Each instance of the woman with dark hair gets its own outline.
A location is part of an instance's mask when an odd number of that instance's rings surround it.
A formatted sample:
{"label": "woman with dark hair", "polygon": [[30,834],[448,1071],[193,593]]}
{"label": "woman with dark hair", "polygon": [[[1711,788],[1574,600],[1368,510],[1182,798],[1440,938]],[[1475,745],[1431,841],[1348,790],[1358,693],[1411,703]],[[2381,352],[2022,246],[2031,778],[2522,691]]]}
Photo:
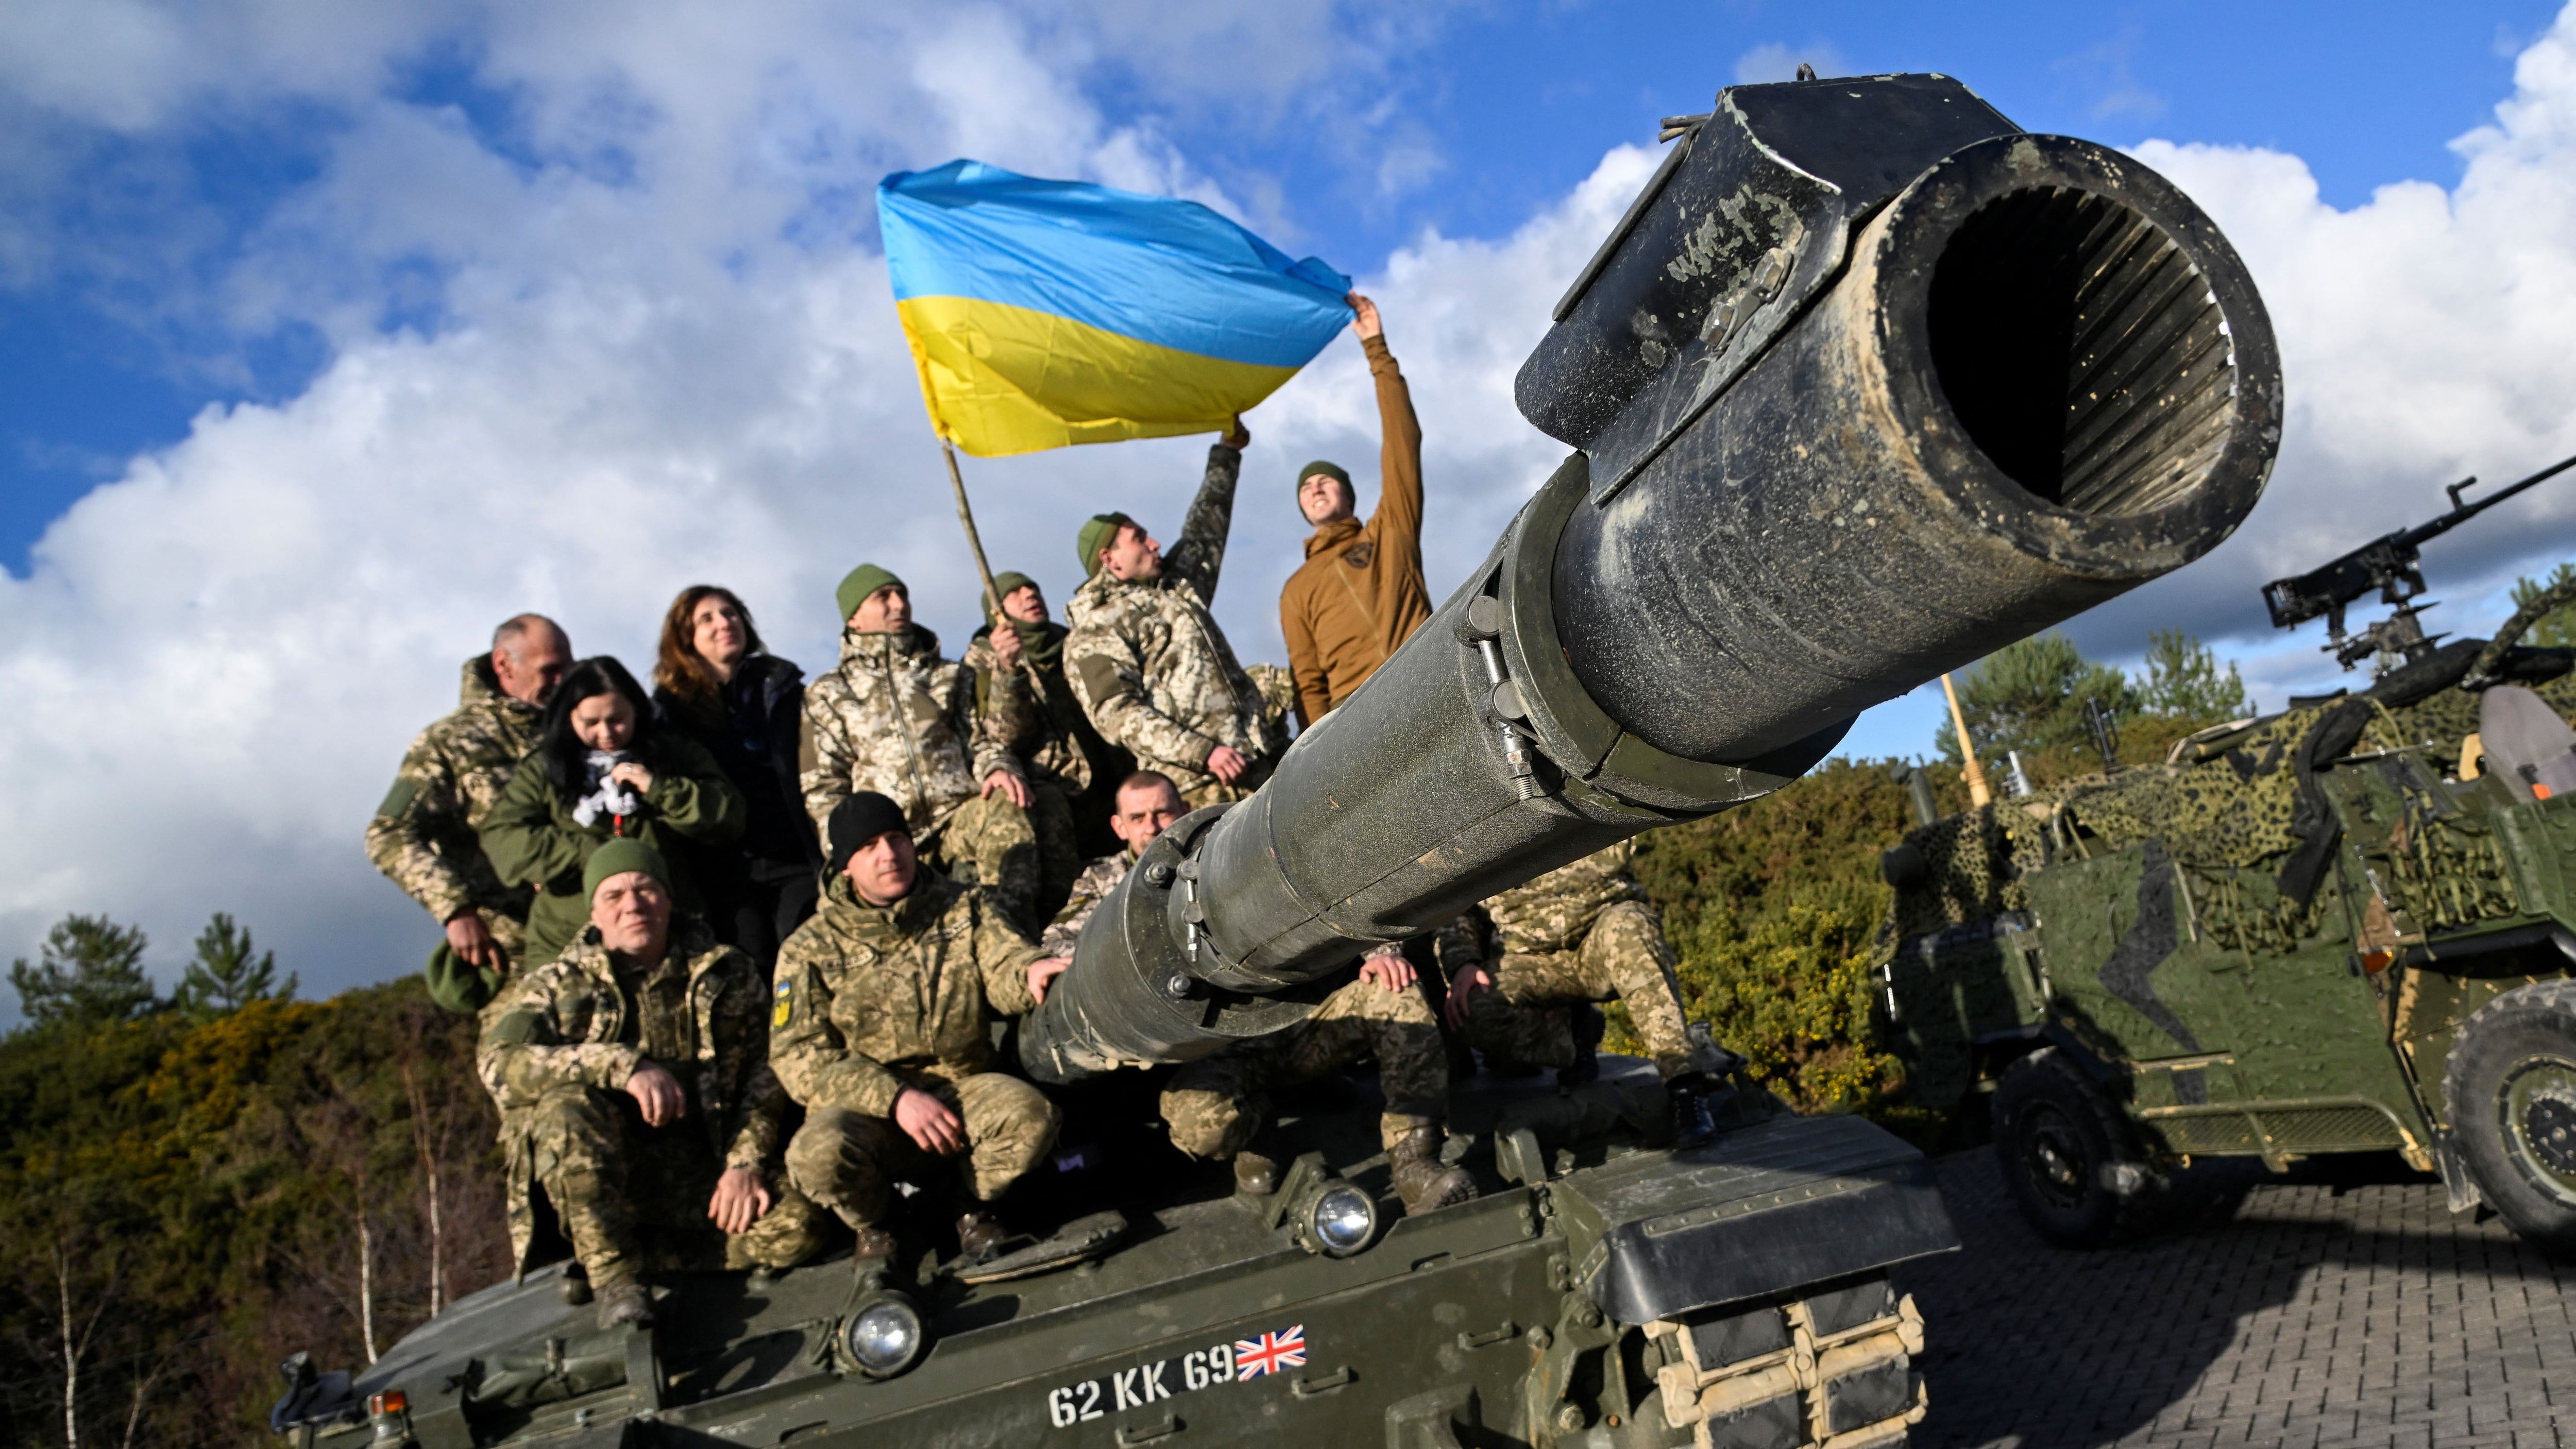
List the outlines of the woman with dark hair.
{"label": "woman with dark hair", "polygon": [[804,690],[801,668],[766,652],[746,606],[727,588],[702,584],[683,589],[665,614],[652,703],[660,727],[698,742],[746,799],[749,814],[738,842],[688,851],[716,936],[752,956],[765,972],[771,967],[781,942],[815,910],[823,860],[819,841],[801,806],[798,747]]}
{"label": "woman with dark hair", "polygon": [[744,800],[704,748],[684,736],[655,727],[643,689],[620,661],[603,655],[574,664],[550,702],[538,747],[521,764],[479,829],[485,853],[505,883],[529,882],[539,893],[528,917],[525,971],[550,962],[587,929],[591,913],[580,882],[591,853],[612,837],[636,838],[660,850],[672,865],[674,904],[690,911],[701,909],[694,883],[674,856],[676,845],[723,845],[740,837],[747,809]]}

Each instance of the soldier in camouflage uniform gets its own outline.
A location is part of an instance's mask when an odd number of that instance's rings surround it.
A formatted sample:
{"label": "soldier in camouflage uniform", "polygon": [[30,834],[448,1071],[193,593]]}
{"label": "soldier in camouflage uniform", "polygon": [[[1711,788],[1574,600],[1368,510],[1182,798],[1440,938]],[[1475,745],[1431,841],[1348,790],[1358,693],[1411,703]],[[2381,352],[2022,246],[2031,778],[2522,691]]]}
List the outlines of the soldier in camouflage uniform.
{"label": "soldier in camouflage uniform", "polygon": [[[1445,1134],[1449,1080],[1447,1056],[1438,1023],[1397,945],[1370,953],[1357,978],[1331,993],[1310,1018],[1284,1032],[1185,1067],[1171,1079],[1160,1103],[1174,1146],[1201,1160],[1231,1160],[1239,1190],[1262,1197],[1276,1190],[1280,1165],[1277,1149],[1255,1142],[1270,1114],[1267,1091],[1308,1081],[1374,1059],[1386,1107],[1381,1123],[1382,1146],[1389,1152],[1394,1182],[1408,1213],[1426,1212],[1473,1197],[1473,1178],[1438,1161]],[[1089,916],[1158,835],[1185,811],[1176,788],[1157,772],[1138,772],[1121,785],[1112,824],[1129,849],[1092,863],[1040,945],[1049,956],[1069,954]]]}
{"label": "soldier in camouflage uniform", "polygon": [[564,1296],[577,1303],[596,1293],[601,1327],[651,1320],[646,1275],[654,1269],[789,1267],[821,1247],[829,1219],[779,1180],[785,1098],[767,1060],[767,990],[748,956],[716,942],[702,921],[671,913],[667,868],[657,852],[637,841],[618,838],[596,850],[584,874],[593,892],[593,924],[563,955],[515,980],[495,1005],[478,1054],[479,1075],[501,1109],[514,1263],[525,1273],[537,1231],[539,1188],[575,1252]]}
{"label": "soldier in camouflage uniform", "polygon": [[837,591],[845,626],[839,666],[807,686],[799,776],[806,806],[820,836],[838,804],[860,792],[877,792],[897,802],[932,868],[963,881],[984,885],[1011,920],[1034,932],[1045,892],[1044,867],[1029,808],[1035,801],[1017,760],[976,718],[973,676],[965,666],[939,657],[937,635],[912,623],[908,589],[895,575],[873,565],[860,565]]}
{"label": "soldier in camouflage uniform", "polygon": [[1234,433],[1211,447],[1204,480],[1167,559],[1160,544],[1122,513],[1097,515],[1080,530],[1076,548],[1089,577],[1067,605],[1071,631],[1065,644],[1067,678],[1101,737],[1132,752],[1138,766],[1170,776],[1193,807],[1246,797],[1260,784],[1287,743],[1284,718],[1246,674],[1210,613],[1228,533],[1233,498],[1248,433],[1238,420]]}
{"label": "soldier in camouflage uniform", "polygon": [[1117,777],[1100,778],[1115,752],[1092,728],[1064,675],[1063,650],[1067,629],[1048,620],[1043,593],[1026,574],[1005,572],[994,579],[1005,618],[996,621],[986,603],[987,625],[971,639],[963,661],[974,676],[978,730],[1007,749],[1034,797],[1030,808],[1044,883],[1039,909],[1047,917],[1061,907],[1084,858],[1080,842],[1086,834],[1107,836],[1107,817]]}
{"label": "soldier in camouflage uniform", "polygon": [[863,791],[838,805],[828,826],[833,871],[821,910],[783,944],[777,968],[770,1058],[779,1078],[808,1115],[786,1152],[790,1181],[857,1231],[857,1268],[870,1272],[892,1257],[894,1192],[898,1181],[936,1192],[933,1202],[956,1210],[960,1251],[971,1260],[991,1256],[1009,1236],[991,1205],[1051,1147],[1061,1118],[1039,1090],[998,1070],[990,1028],[995,1018],[1032,1011],[1065,962],[1046,958],[980,891],[920,866],[902,810],[884,796]]}
{"label": "soldier in camouflage uniform", "polygon": [[525,885],[503,883],[484,854],[477,831],[521,760],[537,746],[546,702],[572,662],[571,647],[561,628],[541,615],[522,614],[497,628],[491,652],[465,661],[458,708],[429,726],[410,744],[393,785],[365,831],[369,860],[441,922],[447,939],[431,963],[433,994],[451,1008],[472,1009],[490,998],[521,958],[532,893]]}
{"label": "soldier in camouflage uniform", "polygon": [[[1569,1004],[1620,999],[1660,1076],[1676,1091],[1676,1115],[1688,1131],[1699,1127],[1691,1099],[1708,1078],[1732,1068],[1733,1059],[1714,1044],[1704,1026],[1686,1019],[1670,949],[1658,919],[1628,867],[1637,849],[1632,838],[1485,901],[1478,910],[1442,929],[1437,949],[1451,978],[1446,1017],[1476,1049],[1517,1062],[1584,1069],[1589,1050],[1575,1041]],[[1489,923],[1493,950],[1482,938]]]}

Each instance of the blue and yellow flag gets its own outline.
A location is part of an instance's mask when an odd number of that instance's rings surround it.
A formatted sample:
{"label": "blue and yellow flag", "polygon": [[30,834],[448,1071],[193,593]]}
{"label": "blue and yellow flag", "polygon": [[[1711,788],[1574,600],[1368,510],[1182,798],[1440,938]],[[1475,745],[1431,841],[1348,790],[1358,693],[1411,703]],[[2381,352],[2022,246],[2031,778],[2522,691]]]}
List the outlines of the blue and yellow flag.
{"label": "blue and yellow flag", "polygon": [[1310,361],[1350,319],[1349,279],[1314,258],[1297,262],[1202,204],[1022,175],[963,159],[931,171],[888,175],[877,189],[880,224],[897,303],[931,418],[941,435],[976,456],[1011,455],[1068,445],[1223,430]]}

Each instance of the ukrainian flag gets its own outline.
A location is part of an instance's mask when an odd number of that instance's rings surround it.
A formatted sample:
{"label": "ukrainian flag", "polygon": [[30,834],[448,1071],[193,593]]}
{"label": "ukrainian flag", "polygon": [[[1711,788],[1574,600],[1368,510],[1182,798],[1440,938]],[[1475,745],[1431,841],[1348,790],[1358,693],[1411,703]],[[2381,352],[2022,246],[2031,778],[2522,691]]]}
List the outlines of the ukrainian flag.
{"label": "ukrainian flag", "polygon": [[895,173],[877,188],[880,225],[898,307],[931,417],[940,435],[977,456],[1004,456],[1069,445],[1223,430],[1311,360],[1349,320],[1349,279],[1314,258],[1294,262],[1258,237],[1200,204],[1086,184],[1029,178],[974,161],[960,159],[932,171]]}

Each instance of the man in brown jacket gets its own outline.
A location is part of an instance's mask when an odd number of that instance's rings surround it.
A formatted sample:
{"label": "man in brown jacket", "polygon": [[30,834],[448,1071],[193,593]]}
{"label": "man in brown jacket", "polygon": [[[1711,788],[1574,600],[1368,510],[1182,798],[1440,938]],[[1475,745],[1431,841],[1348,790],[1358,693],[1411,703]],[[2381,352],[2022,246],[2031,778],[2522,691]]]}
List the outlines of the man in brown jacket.
{"label": "man in brown jacket", "polygon": [[1377,510],[1364,525],[1355,518],[1356,496],[1347,471],[1328,461],[1311,462],[1299,473],[1298,506],[1314,530],[1305,546],[1306,560],[1282,588],[1281,620],[1296,688],[1300,727],[1308,727],[1356,690],[1433,611],[1424,576],[1420,543],[1423,503],[1420,458],[1421,435],[1405,379],[1385,342],[1374,302],[1354,292],[1355,327],[1374,376],[1381,421],[1381,496]]}

